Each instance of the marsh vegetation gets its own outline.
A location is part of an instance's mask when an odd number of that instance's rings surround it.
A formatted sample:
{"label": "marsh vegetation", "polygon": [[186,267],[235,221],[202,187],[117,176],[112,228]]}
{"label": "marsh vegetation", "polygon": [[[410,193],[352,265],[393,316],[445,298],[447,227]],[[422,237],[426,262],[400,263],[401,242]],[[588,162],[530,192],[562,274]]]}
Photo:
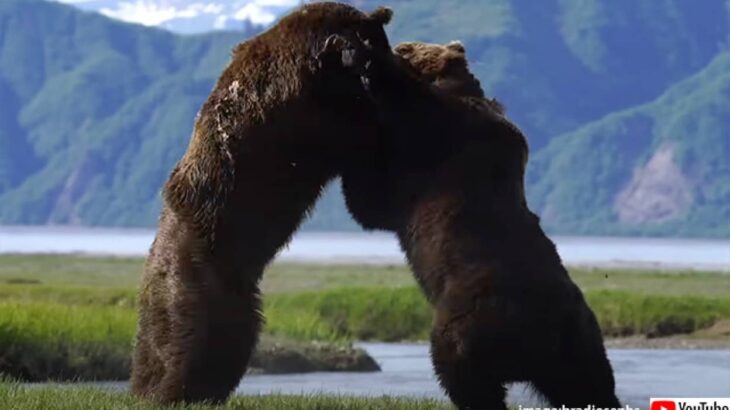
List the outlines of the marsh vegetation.
{"label": "marsh vegetation", "polygon": [[[7,255],[0,258],[0,372],[22,380],[121,380],[127,378],[136,323],[135,303],[137,282],[143,263],[142,258],[115,258],[47,255]],[[415,341],[427,339],[431,321],[431,310],[405,266],[321,265],[273,264],[264,278],[266,329],[252,367],[257,371],[279,373],[288,371],[377,370],[377,366],[364,352],[352,347],[352,341]],[[730,318],[730,276],[722,273],[591,270],[571,271],[572,277],[583,289],[607,336],[645,335],[654,337],[694,333]]]}

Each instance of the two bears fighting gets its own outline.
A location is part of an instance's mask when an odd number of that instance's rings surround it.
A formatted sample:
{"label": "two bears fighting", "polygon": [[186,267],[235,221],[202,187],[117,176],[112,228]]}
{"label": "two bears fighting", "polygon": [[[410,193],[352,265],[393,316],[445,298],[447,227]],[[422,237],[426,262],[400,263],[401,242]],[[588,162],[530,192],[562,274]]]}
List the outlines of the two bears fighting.
{"label": "two bears fighting", "polygon": [[463,46],[454,43],[443,46],[406,42],[392,50],[383,28],[392,16],[387,8],[367,14],[340,3],[316,3],[303,6],[263,34],[241,44],[201,110],[187,151],[174,169],[163,191],[164,204],[156,237],[146,264],[140,294],[140,318],[132,376],[133,393],[161,403],[212,401],[223,402],[235,388],[246,369],[262,323],[259,284],[264,268],[285,245],[316,201],[326,183],[341,175],[347,204],[355,220],[367,229],[382,229],[395,232],[422,289],[435,308],[431,355],[439,381],[459,409],[504,408],[505,382],[528,381],[554,405],[618,407],[613,377],[595,317],[564,269],[554,247],[526,205],[523,183],[528,148],[523,134],[505,118],[502,106],[485,96],[477,79],[469,72]]}

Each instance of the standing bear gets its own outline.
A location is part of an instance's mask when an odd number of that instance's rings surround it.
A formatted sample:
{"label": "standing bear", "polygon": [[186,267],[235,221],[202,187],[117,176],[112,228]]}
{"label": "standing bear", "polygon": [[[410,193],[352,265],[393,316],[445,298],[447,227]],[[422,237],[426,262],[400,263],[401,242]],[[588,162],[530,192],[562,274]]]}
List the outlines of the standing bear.
{"label": "standing bear", "polygon": [[189,147],[170,175],[163,192],[163,208],[156,237],[145,265],[139,300],[139,327],[134,354],[131,387],[134,394],[162,403],[211,401],[222,402],[230,395],[244,373],[262,323],[259,283],[263,270],[290,237],[315,202],[325,184],[340,173],[347,161],[370,150],[368,146],[376,141],[376,111],[366,94],[359,73],[365,66],[342,41],[364,40],[378,53],[392,53],[383,28],[392,15],[388,9],[380,9],[368,15],[344,4],[318,3],[301,7],[264,33],[239,45],[197,118]]}
{"label": "standing bear", "polygon": [[468,71],[463,46],[410,43],[396,47],[396,56],[374,57],[366,75],[369,91],[378,107],[383,132],[377,157],[349,168],[343,175],[343,188],[350,211],[365,227],[395,231],[419,284],[436,309],[430,343],[434,369],[443,388],[459,409],[505,409],[505,383],[527,380],[555,407],[619,407],[613,375],[596,318],[564,268],[555,247],[540,227],[539,219],[527,208],[523,184],[528,151],[524,135],[504,117],[501,105],[484,97],[478,82]]}

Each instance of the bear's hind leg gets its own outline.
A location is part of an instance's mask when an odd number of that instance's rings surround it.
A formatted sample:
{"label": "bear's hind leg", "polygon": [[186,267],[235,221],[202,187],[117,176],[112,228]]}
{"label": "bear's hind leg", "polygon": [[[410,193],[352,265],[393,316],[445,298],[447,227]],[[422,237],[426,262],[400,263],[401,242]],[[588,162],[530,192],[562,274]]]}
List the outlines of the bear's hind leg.
{"label": "bear's hind leg", "polygon": [[[158,382],[164,377],[165,371],[165,365],[154,346],[152,330],[142,323],[139,329],[135,346],[131,379],[131,389],[134,394],[140,397],[147,397],[152,395]],[[144,305],[140,302],[140,310],[142,315],[146,312],[152,311],[152,307]]]}
{"label": "bear's hind leg", "polygon": [[440,383],[453,403],[461,410],[469,409],[473,410],[478,409],[503,410],[507,409],[505,402],[506,390],[503,383],[496,377],[490,374],[489,364],[479,363],[473,355],[461,353],[459,348],[449,336],[435,328],[431,337],[431,353],[434,370]]}
{"label": "bear's hind leg", "polygon": [[615,382],[612,368],[606,354],[600,329],[594,315],[588,306],[584,305],[579,315],[580,319],[573,322],[562,333],[563,344],[561,353],[556,357],[549,357],[540,368],[535,369],[535,376],[532,381],[533,386],[555,407],[565,406],[571,408],[584,408],[590,405],[603,408],[620,408],[621,404],[615,394]]}
{"label": "bear's hind leg", "polygon": [[183,398],[188,403],[208,401],[218,404],[224,402],[237,386],[245,372],[252,352],[256,344],[261,323],[259,291],[257,287],[240,291],[229,289],[220,289],[207,295],[205,302],[208,306],[206,314],[207,319],[196,346],[191,347],[193,354],[185,374]]}
{"label": "bear's hind leg", "polygon": [[602,408],[620,408],[621,406],[613,390],[613,377],[606,372],[607,365],[595,360],[581,364],[565,362],[558,364],[538,379],[532,381],[533,386],[549,401],[552,406],[557,407],[564,405],[569,408],[585,408],[590,405]]}
{"label": "bear's hind leg", "polygon": [[[245,371],[256,342],[261,323],[259,291],[255,287],[243,291],[233,286],[229,289],[217,285],[188,283],[179,285],[174,298],[163,312],[157,312],[154,323],[142,325],[136,349],[132,379],[132,389],[135,394],[165,404],[181,402],[192,403],[205,401],[218,404],[225,401],[238,384]],[[140,305],[141,310],[155,310],[154,306]]]}
{"label": "bear's hind leg", "polygon": [[257,284],[263,268],[246,268],[237,265],[233,252],[222,249],[215,255],[201,246],[197,235],[173,215],[164,212],[160,229],[145,267],[139,303],[139,327],[132,371],[132,393],[159,403],[194,402],[209,401],[215,403],[222,403],[235,388],[243,375],[256,342],[261,323],[259,291]]}
{"label": "bear's hind leg", "polygon": [[431,354],[433,366],[440,383],[454,404],[460,409],[477,409],[506,410],[505,398],[506,394],[505,381],[502,364],[503,358],[490,359],[490,353],[495,346],[489,338],[480,337],[480,330],[489,319],[480,309],[480,297],[474,294],[474,289],[459,283],[447,282],[445,290],[440,296],[436,307],[434,324],[431,335]]}

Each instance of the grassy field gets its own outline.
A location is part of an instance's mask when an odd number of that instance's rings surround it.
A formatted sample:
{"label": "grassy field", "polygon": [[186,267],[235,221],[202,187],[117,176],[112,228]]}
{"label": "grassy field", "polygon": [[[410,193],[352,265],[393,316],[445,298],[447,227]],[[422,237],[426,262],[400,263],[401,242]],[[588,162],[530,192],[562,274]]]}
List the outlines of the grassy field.
{"label": "grassy field", "polygon": [[[143,258],[90,257],[61,255],[0,255],[0,283],[18,283],[31,282],[36,284],[135,289],[142,271]],[[275,264],[266,271],[262,285],[265,294],[286,293],[347,287],[383,287],[392,288],[416,286],[411,274],[406,266],[333,265]],[[570,269],[571,278],[584,290],[627,290],[644,294],[725,296],[730,294],[730,275],[713,272],[588,269]]]}
{"label": "grassy field", "polygon": [[0,382],[0,403],[9,404],[8,409],[76,410],[81,409],[109,410],[113,409],[148,410],[224,410],[228,409],[265,410],[380,410],[384,409],[395,410],[427,410],[454,409],[449,403],[439,401],[393,398],[386,397],[376,398],[363,398],[328,396],[281,396],[277,395],[257,396],[238,396],[233,398],[224,406],[181,406],[163,407],[155,406],[136,400],[127,394],[108,392],[92,388],[71,387],[66,385],[52,385],[41,387],[27,387],[14,382]]}
{"label": "grassy field", "polygon": [[[0,362],[7,373],[24,380],[67,379],[119,379],[127,376],[136,323],[135,303],[137,282],[142,266],[142,260],[131,258],[97,258],[66,256],[0,256]],[[432,311],[405,267],[285,265],[273,265],[264,278],[266,327],[264,341],[278,343],[302,343],[304,354],[319,357],[328,352],[313,350],[315,340],[331,346],[347,346],[352,340],[395,341],[428,339]],[[692,332],[730,318],[730,275],[714,273],[577,270],[570,273],[582,288],[606,335],[621,336],[640,334],[659,336]]]}
{"label": "grassy field", "polygon": [[[52,303],[42,298],[35,301],[15,300],[5,288],[4,297],[0,299],[0,372],[25,381],[62,380],[123,380],[128,377],[131,363],[130,359],[136,327],[136,312],[131,306],[99,303],[115,299],[103,298],[96,300],[85,297],[89,293],[88,289],[83,289],[82,296],[78,297],[65,290],[61,295],[72,295],[69,299],[58,303],[59,297],[52,292],[41,293],[46,296],[52,295]],[[377,371],[377,365],[363,350],[354,348],[345,336],[334,331],[321,319],[308,317],[309,312],[283,315],[284,322],[280,323],[275,319],[270,323],[286,331],[264,333],[250,364],[252,368],[272,373],[348,370]]]}

